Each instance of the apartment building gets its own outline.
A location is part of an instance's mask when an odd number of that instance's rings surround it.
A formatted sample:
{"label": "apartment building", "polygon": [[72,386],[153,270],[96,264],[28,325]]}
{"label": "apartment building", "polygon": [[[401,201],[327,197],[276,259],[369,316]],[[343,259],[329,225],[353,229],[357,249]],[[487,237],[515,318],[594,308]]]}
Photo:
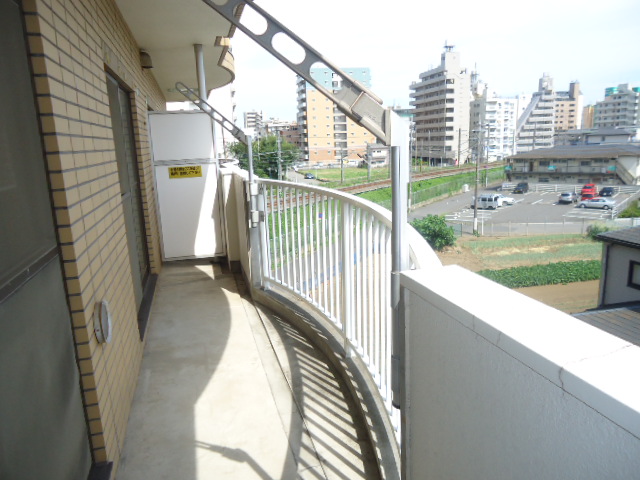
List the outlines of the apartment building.
{"label": "apartment building", "polygon": [[524,104],[520,97],[501,97],[494,91],[489,90],[487,84],[472,79],[474,100],[471,102],[469,131],[471,132],[469,152],[462,152],[463,159],[465,153],[472,158],[483,152],[483,161],[495,161],[500,160],[515,153],[515,133],[519,106]]}
{"label": "apartment building", "polygon": [[595,107],[594,105],[588,105],[583,107],[582,114],[582,128],[589,129],[594,127]]}
{"label": "apartment building", "polygon": [[[302,158],[315,164],[321,163],[328,164],[347,161],[356,162],[363,158],[367,150],[367,144],[375,143],[376,139],[372,134],[349,118],[334,105],[335,104],[302,78],[298,76],[297,83],[297,91],[298,111],[297,118],[303,145]],[[328,90],[337,91],[342,88],[342,81],[339,75],[326,68],[312,68],[310,73],[313,79]],[[370,68],[347,68],[342,69],[353,78],[366,87],[370,87],[371,77]]]}
{"label": "apartment building", "polygon": [[263,120],[263,113],[256,111],[244,112],[244,128],[246,134],[251,135],[255,137],[259,135],[262,128]]}
{"label": "apartment building", "polygon": [[605,96],[604,100],[596,103],[594,115],[594,127],[598,128],[609,127],[620,127],[624,128],[637,127],[640,125],[640,87],[634,87],[627,84],[621,84],[616,87],[610,87],[605,90]]}
{"label": "apartment building", "polygon": [[582,128],[583,96],[580,91],[580,83],[576,81],[570,83],[569,90],[556,92],[555,105],[554,111],[555,115],[555,132],[558,133]]}
{"label": "apartment building", "polygon": [[514,181],[526,181],[536,183],[560,183],[575,184],[594,183],[600,185],[617,185],[621,184],[634,185],[640,184],[640,177],[637,172],[640,165],[640,146],[629,143],[623,143],[615,144],[603,143],[596,144],[564,145],[518,153],[510,158],[512,174]]}
{"label": "apartment building", "polygon": [[454,164],[464,160],[461,153],[469,150],[469,122],[471,95],[470,75],[461,64],[460,53],[455,51],[453,46],[445,45],[439,66],[421,73],[418,81],[411,84],[410,105],[414,107],[414,115],[417,155],[425,160],[432,161],[439,159]]}
{"label": "apartment building", "polygon": [[546,72],[539,81],[538,91],[533,93],[529,103],[519,118],[516,126],[517,146],[517,151],[520,152],[534,150],[538,148],[548,148],[553,146],[555,115],[555,99],[556,97],[553,85],[553,80]]}

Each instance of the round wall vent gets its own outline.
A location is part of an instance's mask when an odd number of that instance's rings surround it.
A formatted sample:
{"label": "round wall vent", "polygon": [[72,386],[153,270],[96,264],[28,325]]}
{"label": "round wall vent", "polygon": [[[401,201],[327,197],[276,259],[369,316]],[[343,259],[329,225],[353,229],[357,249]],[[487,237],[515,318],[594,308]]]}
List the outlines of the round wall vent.
{"label": "round wall vent", "polygon": [[112,318],[108,303],[105,299],[104,301],[97,302],[94,312],[94,329],[98,343],[106,343],[110,342],[112,335]]}

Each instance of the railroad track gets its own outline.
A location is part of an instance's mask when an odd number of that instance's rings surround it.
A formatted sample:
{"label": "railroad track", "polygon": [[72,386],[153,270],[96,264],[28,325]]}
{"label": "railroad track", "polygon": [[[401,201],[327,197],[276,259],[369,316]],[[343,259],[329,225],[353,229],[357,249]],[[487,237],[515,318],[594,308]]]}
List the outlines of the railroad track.
{"label": "railroad track", "polygon": [[[471,166],[469,167],[461,167],[453,169],[439,170],[435,170],[424,173],[414,173],[412,177],[413,181],[418,181],[431,178],[451,176],[457,175],[461,173],[471,173],[475,172],[475,166]],[[354,194],[383,188],[387,188],[391,186],[391,179],[386,179],[368,183],[343,187],[336,187],[337,190]],[[497,163],[493,163],[492,167],[497,166]]]}

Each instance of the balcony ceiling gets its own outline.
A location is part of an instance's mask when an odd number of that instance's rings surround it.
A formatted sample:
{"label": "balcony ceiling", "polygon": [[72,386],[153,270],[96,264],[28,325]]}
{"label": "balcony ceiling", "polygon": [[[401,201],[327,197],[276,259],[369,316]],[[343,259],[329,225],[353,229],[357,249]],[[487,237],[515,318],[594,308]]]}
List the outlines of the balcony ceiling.
{"label": "balcony ceiling", "polygon": [[200,0],[116,0],[117,5],[130,29],[140,49],[148,52],[151,57],[153,65],[152,72],[168,101],[181,101],[185,98],[174,90],[175,83],[180,81],[191,87],[197,87],[197,77],[194,48],[194,44],[203,44],[207,90],[211,90],[227,84],[234,80],[233,60],[223,41],[221,46],[216,46],[216,37],[231,37],[235,28],[221,16]]}

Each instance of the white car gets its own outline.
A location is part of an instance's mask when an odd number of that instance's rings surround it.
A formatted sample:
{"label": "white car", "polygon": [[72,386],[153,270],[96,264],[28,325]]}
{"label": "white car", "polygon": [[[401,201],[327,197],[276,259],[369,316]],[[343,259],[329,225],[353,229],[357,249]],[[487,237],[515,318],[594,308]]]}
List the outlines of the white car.
{"label": "white car", "polygon": [[513,197],[509,197],[502,194],[498,194],[500,206],[501,206],[505,204],[509,205],[513,205],[515,203],[515,199]]}

